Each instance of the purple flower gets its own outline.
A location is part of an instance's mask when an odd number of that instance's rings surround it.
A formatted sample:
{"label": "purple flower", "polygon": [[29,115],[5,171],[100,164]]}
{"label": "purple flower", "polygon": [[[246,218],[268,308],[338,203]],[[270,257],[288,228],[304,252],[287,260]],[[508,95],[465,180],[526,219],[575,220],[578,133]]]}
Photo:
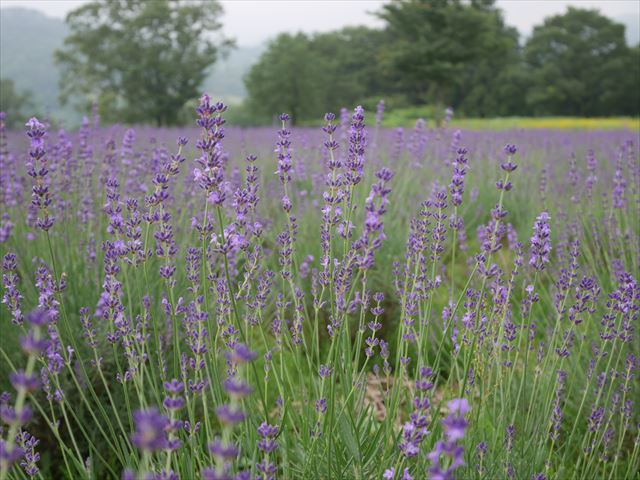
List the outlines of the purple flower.
{"label": "purple flower", "polygon": [[235,379],[232,377],[227,379],[223,383],[223,387],[226,392],[232,397],[237,398],[242,398],[247,396],[253,392],[253,388],[249,385],[240,380]]}
{"label": "purple flower", "polygon": [[449,124],[453,117],[454,113],[454,112],[453,108],[449,106],[445,110],[445,116],[443,120],[443,122],[445,126]]}
{"label": "purple flower", "polygon": [[[200,98],[200,103],[196,110],[199,118],[196,122],[202,129],[202,134],[195,147],[202,152],[197,162],[200,168],[194,169],[194,180],[206,193],[207,198],[217,205],[222,205],[226,197],[224,186],[224,156],[221,146],[221,142],[225,135],[224,125],[225,121],[222,115],[227,109],[225,105],[221,103],[211,104],[209,95],[205,94]],[[206,230],[207,218],[203,227]]]}
{"label": "purple flower", "polygon": [[622,147],[619,153],[613,180],[612,203],[613,208],[620,209],[624,208],[626,204],[625,190],[627,183],[624,177],[623,166],[623,162],[625,147]]}
{"label": "purple flower", "polygon": [[258,443],[258,448],[262,451],[267,454],[271,453],[277,449],[279,445],[275,442],[275,438],[279,432],[279,427],[277,426],[270,425],[264,422],[257,428],[258,435],[261,437]]}
{"label": "purple flower", "polygon": [[8,253],[3,256],[2,267],[3,273],[2,280],[4,288],[4,294],[2,298],[2,302],[10,310],[12,318],[12,323],[20,326],[23,322],[23,314],[21,308],[21,302],[23,297],[18,288],[19,277],[17,271],[17,256],[12,253]]}
{"label": "purple flower", "polygon": [[184,383],[180,382],[176,379],[173,379],[169,382],[165,382],[164,385],[165,390],[173,396],[178,395],[184,390]]}
{"label": "purple flower", "polygon": [[265,422],[263,422],[257,429],[258,434],[263,438],[268,438],[275,437],[279,431],[279,427],[276,425],[270,425]]}
{"label": "purple flower", "polygon": [[470,407],[466,399],[462,398],[463,399],[455,399],[448,402],[448,407],[450,412],[448,417],[443,420],[442,423],[445,429],[445,434],[449,442],[455,442],[460,439],[464,438],[465,430],[468,424],[464,418],[464,415],[470,411]]}
{"label": "purple flower", "polygon": [[564,391],[567,374],[564,371],[558,370],[557,375],[557,382],[552,414],[550,437],[553,442],[559,440],[561,424],[564,416],[562,410],[563,395]]}
{"label": "purple flower", "polygon": [[27,128],[27,135],[31,141],[29,153],[29,160],[27,166],[27,174],[33,178],[34,183],[32,188],[31,205],[37,209],[39,215],[36,222],[36,226],[44,231],[48,231],[53,225],[55,221],[55,217],[50,214],[53,201],[49,190],[50,182],[48,175],[49,171],[47,163],[47,157],[44,142],[44,138],[46,135],[46,127],[33,116],[25,125]]}
{"label": "purple flower", "polygon": [[451,199],[451,202],[456,208],[462,204],[462,197],[464,190],[464,178],[467,172],[467,163],[468,161],[466,157],[468,151],[464,148],[459,148],[457,151],[457,156],[454,162],[454,167],[452,179],[449,187]]}
{"label": "purple flower", "polygon": [[147,410],[138,410],[133,413],[133,418],[135,425],[135,432],[132,434],[131,439],[134,445],[141,450],[150,452],[167,449],[169,446],[167,435],[167,430],[170,425],[170,420],[161,414],[154,407]]}
{"label": "purple flower", "polygon": [[136,480],[136,476],[135,472],[132,469],[128,468],[124,470],[123,470],[121,478],[121,480]]}
{"label": "purple flower", "polygon": [[504,150],[505,154],[510,155],[515,155],[517,152],[517,148],[515,145],[511,144],[506,144],[503,150]]}
{"label": "purple flower", "polygon": [[505,448],[509,453],[513,448],[514,441],[515,435],[515,429],[514,425],[510,425],[506,427],[505,444]]}
{"label": "purple flower", "polygon": [[348,185],[355,186],[360,182],[362,177],[364,165],[364,157],[367,137],[364,120],[364,110],[361,106],[357,106],[354,111],[351,121],[348,157],[346,165],[348,171],[344,174]]}
{"label": "purple flower", "polygon": [[33,375],[28,375],[22,370],[18,371],[10,375],[10,380],[13,387],[18,391],[32,392],[37,390],[40,385],[40,381],[37,376]]}
{"label": "purple flower", "polygon": [[419,452],[421,443],[428,433],[427,427],[429,423],[428,416],[428,411],[430,407],[430,402],[426,392],[430,390],[433,386],[430,378],[433,372],[431,368],[425,367],[421,367],[416,382],[417,395],[413,398],[413,405],[414,409],[410,416],[410,421],[405,423],[403,427],[402,438],[398,445],[402,453],[409,458],[416,456]]}
{"label": "purple flower", "polygon": [[21,431],[16,438],[16,442],[18,446],[18,450],[22,450],[24,453],[23,458],[20,464],[27,475],[31,477],[35,477],[39,473],[39,469],[37,463],[40,459],[40,454],[36,450],[37,445],[39,444],[39,440],[37,438],[25,431]]}
{"label": "purple flower", "polygon": [[332,369],[327,365],[320,365],[319,370],[319,375],[321,378],[325,378],[331,375]]}
{"label": "purple flower", "polygon": [[245,363],[253,361],[257,357],[256,353],[250,351],[246,345],[241,343],[236,344],[231,352],[227,352],[227,359],[237,364]]}
{"label": "purple flower", "polygon": [[229,425],[240,423],[245,420],[245,415],[240,408],[225,404],[218,407],[215,410],[219,420],[222,424]]}
{"label": "purple flower", "polygon": [[529,263],[534,269],[540,271],[544,270],[545,266],[549,261],[549,255],[551,251],[550,228],[549,223],[550,218],[547,212],[542,212],[537,218],[533,228],[533,235],[530,240],[531,244],[531,255]]}
{"label": "purple flower", "polygon": [[41,308],[38,308],[28,313],[27,317],[27,321],[32,325],[40,327],[47,324],[49,322],[50,314],[45,310]]}
{"label": "purple flower", "polygon": [[507,161],[502,163],[501,167],[505,172],[510,173],[517,169],[517,165],[511,162],[511,157],[517,153],[517,149],[515,145],[511,144],[507,144],[503,149],[504,152],[507,156]]}
{"label": "purple flower", "polygon": [[238,455],[239,451],[237,447],[233,444],[229,443],[225,443],[219,438],[215,438],[214,441],[208,444],[208,448],[211,454],[224,460],[231,460],[235,459]]}
{"label": "purple flower", "polygon": [[166,397],[163,401],[163,405],[166,409],[170,411],[174,411],[179,410],[183,408],[185,404],[184,398],[180,397]]}
{"label": "purple flower", "polygon": [[277,153],[278,161],[278,168],[275,173],[280,176],[280,180],[284,185],[291,181],[292,160],[291,143],[290,139],[291,131],[286,128],[286,124],[289,120],[289,114],[284,113],[279,116],[282,123],[282,127],[278,134],[278,139],[275,151]]}
{"label": "purple flower", "polygon": [[386,212],[389,201],[388,196],[391,191],[387,184],[393,176],[393,172],[387,168],[383,168],[374,174],[379,181],[372,185],[369,195],[365,201],[365,217],[364,228],[360,237],[353,246],[359,251],[358,260],[358,265],[363,270],[370,269],[374,263],[374,252],[381,247],[383,242],[386,237],[383,231],[384,225],[382,221],[382,217]]}
{"label": "purple flower", "polygon": [[477,444],[476,449],[480,457],[484,457],[486,454],[488,450],[488,448],[486,442],[481,442]]}
{"label": "purple flower", "polygon": [[[14,225],[10,218],[8,213],[4,213],[0,219],[0,243],[6,243],[10,237],[13,230]],[[0,170],[2,167],[0,164]]]}
{"label": "purple flower", "polygon": [[[463,416],[471,410],[468,401],[463,398],[451,400],[448,404],[449,412],[449,416],[442,421],[444,429],[445,440],[437,442],[434,450],[427,455],[432,464],[428,472],[428,478],[432,480],[449,480],[453,478],[453,471],[464,464],[463,457],[463,447],[458,445],[458,441],[464,437],[465,431],[468,424]],[[451,458],[451,462],[448,468],[442,469],[440,462],[441,455]]]}
{"label": "purple flower", "polygon": [[7,469],[14,463],[24,456],[24,451],[19,447],[13,446],[9,446],[4,439],[0,439],[0,462],[3,466],[4,471],[4,465],[7,465]]}
{"label": "purple flower", "polygon": [[28,405],[23,406],[21,410],[18,412],[12,407],[5,404],[0,404],[0,419],[8,425],[25,425],[31,420],[33,413],[31,409]]}
{"label": "purple flower", "polygon": [[48,343],[46,340],[42,339],[35,333],[34,329],[30,329],[26,336],[20,337],[20,344],[23,351],[29,355],[37,355],[41,353],[47,349]]}

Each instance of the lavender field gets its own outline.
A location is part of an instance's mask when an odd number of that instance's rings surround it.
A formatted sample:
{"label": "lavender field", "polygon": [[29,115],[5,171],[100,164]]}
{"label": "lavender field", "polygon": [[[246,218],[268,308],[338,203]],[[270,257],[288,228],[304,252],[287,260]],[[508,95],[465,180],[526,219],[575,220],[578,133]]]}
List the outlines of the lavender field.
{"label": "lavender field", "polygon": [[637,333],[640,308],[640,182],[639,131],[551,130],[460,131],[448,126],[452,111],[437,129],[418,119],[413,129],[382,129],[383,105],[366,114],[361,107],[325,115],[323,128],[295,128],[285,113],[269,128],[240,129],[225,123],[225,106],[203,95],[189,129],[103,127],[94,113],[77,132],[58,131],[34,117],[20,130],[6,131],[4,114],[0,122],[0,254],[2,258],[0,321],[0,479],[456,479],[637,479],[640,466],[640,340]]}

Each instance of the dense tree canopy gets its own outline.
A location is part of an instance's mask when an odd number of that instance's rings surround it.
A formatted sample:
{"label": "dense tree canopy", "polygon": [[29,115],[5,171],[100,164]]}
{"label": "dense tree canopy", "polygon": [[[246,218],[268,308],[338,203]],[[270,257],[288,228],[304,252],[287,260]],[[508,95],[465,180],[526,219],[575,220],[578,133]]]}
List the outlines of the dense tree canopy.
{"label": "dense tree canopy", "polygon": [[266,51],[248,73],[245,81],[250,100],[250,107],[253,112],[267,118],[280,112],[287,111],[295,121],[301,118],[308,118],[316,112],[320,105],[320,98],[315,94],[321,87],[321,65],[310,45],[310,38],[300,32],[298,35],[282,34],[271,41]]}
{"label": "dense tree canopy", "polygon": [[[563,14],[547,18],[523,45],[515,28],[508,26],[494,0],[395,0],[384,5],[376,15],[384,21],[384,28],[351,27],[320,34],[282,34],[273,39],[263,55],[244,77],[248,98],[241,116],[252,123],[268,121],[282,110],[291,114],[294,122],[320,118],[326,112],[361,103],[370,109],[383,97],[390,108],[426,104],[434,106],[438,112],[451,105],[460,115],[482,117],[524,115],[579,115],[596,116],[640,114],[640,48],[626,45],[624,26],[592,10],[570,8]],[[97,100],[103,118],[135,123],[153,122],[165,126],[182,122],[184,105],[198,97],[208,67],[232,45],[220,35],[222,8],[216,0],[110,0],[94,0],[70,13],[67,20],[71,32],[55,59],[62,67],[62,99],[74,103],[82,110]]]}
{"label": "dense tree canopy", "polygon": [[514,29],[505,27],[500,11],[494,8],[491,1],[463,2],[459,0],[408,0],[403,2],[391,2],[383,6],[379,16],[385,20],[392,41],[382,47],[383,65],[392,71],[403,72],[399,79],[400,85],[413,103],[432,101],[443,103],[454,95],[457,88],[464,86],[470,77],[474,79],[474,84],[486,84],[487,70],[493,70],[494,75],[499,72],[517,49],[517,34]]}
{"label": "dense tree canopy", "polygon": [[635,61],[625,41],[624,26],[615,22],[593,10],[569,8],[567,13],[547,18],[542,25],[536,27],[524,50],[524,55],[531,77],[531,87],[528,92],[527,99],[535,114],[586,115],[606,115],[612,112],[638,114],[638,84],[639,79],[637,55]]}
{"label": "dense tree canopy", "polygon": [[268,117],[277,112],[285,111],[291,114],[294,122],[301,119],[319,118],[328,110],[337,111],[341,107],[363,100],[363,91],[370,96],[384,92],[386,86],[378,70],[378,53],[386,32],[360,27],[350,27],[338,31],[310,36],[300,33],[295,35],[281,34],[272,41],[263,55],[247,74],[245,82],[249,96],[249,108],[258,116]]}
{"label": "dense tree canopy", "polygon": [[72,33],[65,39],[64,49],[56,52],[56,60],[63,68],[61,84],[63,101],[72,101],[84,109],[87,102],[98,101],[102,115],[108,119],[116,117],[131,123],[153,121],[160,125],[170,125],[178,122],[180,110],[187,101],[198,96],[208,68],[231,43],[219,35],[217,40],[211,40],[221,27],[220,18],[223,8],[214,0],[158,0],[141,2],[137,0],[92,1],[71,12],[66,19]]}
{"label": "dense tree canopy", "polygon": [[380,30],[358,27],[316,35],[281,35],[271,43],[263,56],[246,77],[250,110],[261,115],[282,111],[292,112],[298,120],[318,118],[325,112],[360,103],[371,106],[381,97],[391,100],[391,107],[421,104],[450,105],[463,115],[475,116],[546,115],[638,115],[640,111],[638,85],[640,81],[640,47],[628,48],[624,38],[624,27],[595,11],[571,8],[565,14],[552,17],[536,28],[524,46],[520,45],[517,31],[507,25],[493,0],[398,0],[386,4],[378,14],[385,22],[385,28]]}
{"label": "dense tree canopy", "polygon": [[388,32],[362,27],[348,27],[337,31],[316,35],[311,44],[312,48],[322,61],[323,89],[324,106],[331,111],[337,112],[342,107],[358,103],[377,103],[382,95],[386,96],[393,94],[395,90],[389,79],[380,73],[378,65],[381,48],[388,39]]}

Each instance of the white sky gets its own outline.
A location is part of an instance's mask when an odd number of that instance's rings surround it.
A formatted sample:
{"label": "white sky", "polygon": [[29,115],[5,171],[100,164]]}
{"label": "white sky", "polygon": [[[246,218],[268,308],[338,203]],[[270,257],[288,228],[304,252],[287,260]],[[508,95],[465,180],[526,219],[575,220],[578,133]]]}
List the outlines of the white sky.
{"label": "white sky", "polygon": [[[383,0],[221,0],[225,10],[223,20],[225,35],[235,38],[239,45],[256,45],[281,32],[314,32],[334,30],[347,25],[381,26],[380,20],[368,13],[379,9],[387,1]],[[616,19],[623,17],[632,18],[640,24],[640,0],[498,0],[497,4],[503,11],[508,24],[516,27],[525,36],[529,34],[534,25],[541,23],[546,16],[564,12],[568,5],[587,8],[596,8],[609,17]],[[62,18],[71,10],[88,0],[0,0],[0,7],[20,6],[34,8],[50,16]]]}

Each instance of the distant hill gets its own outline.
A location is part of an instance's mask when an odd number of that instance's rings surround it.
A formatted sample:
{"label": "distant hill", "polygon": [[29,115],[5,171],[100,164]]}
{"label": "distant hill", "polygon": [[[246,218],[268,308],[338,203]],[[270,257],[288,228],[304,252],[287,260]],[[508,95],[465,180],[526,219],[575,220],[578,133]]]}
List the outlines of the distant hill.
{"label": "distant hill", "polygon": [[40,114],[47,113],[56,118],[66,118],[74,113],[69,109],[61,109],[58,100],[58,85],[59,73],[53,62],[53,51],[62,45],[68,29],[62,20],[49,17],[35,10],[20,8],[2,8],[0,12],[0,77],[12,79],[18,91],[30,91],[32,95],[32,104],[37,107]]}
{"label": "distant hill", "polygon": [[205,81],[203,90],[215,97],[219,97],[229,103],[236,103],[245,97],[246,93],[243,78],[250,68],[259,58],[264,51],[266,47],[265,45],[251,47],[241,46],[231,51],[229,55],[226,59],[219,60],[211,69],[210,73]]}
{"label": "distant hill", "polygon": [[[53,52],[62,46],[68,30],[63,20],[46,16],[37,10],[14,7],[0,8],[0,77],[14,80],[16,87],[19,91],[30,91],[32,95],[32,103],[38,107],[39,114],[48,114],[67,125],[78,125],[82,115],[68,107],[61,107],[58,101],[58,90],[59,72],[53,61]],[[229,103],[239,102],[245,97],[246,93],[242,79],[244,75],[265,49],[261,46],[256,47],[240,47],[233,50],[227,58],[219,61],[213,66],[203,86],[203,90]]]}

